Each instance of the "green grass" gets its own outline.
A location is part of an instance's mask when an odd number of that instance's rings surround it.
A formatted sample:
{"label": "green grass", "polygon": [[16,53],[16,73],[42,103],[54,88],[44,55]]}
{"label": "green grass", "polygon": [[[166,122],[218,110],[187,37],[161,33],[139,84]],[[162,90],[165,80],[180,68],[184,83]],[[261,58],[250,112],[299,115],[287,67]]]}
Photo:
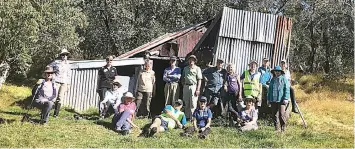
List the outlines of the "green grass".
{"label": "green grass", "polygon": [[[274,148],[314,148],[318,147],[329,148],[339,147],[354,148],[354,124],[353,111],[354,113],[353,101],[342,99],[353,95],[346,90],[342,91],[334,90],[332,86],[324,86],[316,91],[309,93],[304,90],[311,81],[316,83],[320,79],[306,79],[313,76],[303,76],[303,85],[295,85],[299,105],[304,115],[308,125],[307,129],[302,128],[302,122],[299,115],[292,114],[286,132],[281,134],[274,133],[272,126],[267,126],[268,122],[264,120],[260,120],[260,124],[259,130],[248,132],[238,132],[235,128],[217,127],[213,127],[211,133],[206,140],[198,139],[196,135],[191,138],[183,138],[178,135],[182,130],[175,130],[160,134],[155,138],[143,138],[137,137],[140,131],[134,130],[132,134],[125,136],[120,135],[109,129],[111,119],[108,118],[103,121],[89,120],[73,120],[73,113],[63,110],[62,109],[60,117],[56,118],[51,117],[49,123],[43,126],[26,122],[22,124],[19,122],[25,110],[13,103],[25,99],[30,93],[29,89],[25,87],[18,87],[7,85],[0,91],[0,117],[7,119],[12,119],[17,120],[13,123],[9,124],[0,124],[0,147],[40,147],[47,148],[52,147],[75,148],[89,148],[93,147],[114,148],[136,148],[141,147],[152,148],[150,147],[173,148],[193,147],[200,148]],[[39,119],[39,110],[33,109],[29,112],[34,118]],[[148,118],[141,120],[134,120],[140,127],[149,122]],[[95,115],[97,111],[92,109],[84,113],[90,115]]]}

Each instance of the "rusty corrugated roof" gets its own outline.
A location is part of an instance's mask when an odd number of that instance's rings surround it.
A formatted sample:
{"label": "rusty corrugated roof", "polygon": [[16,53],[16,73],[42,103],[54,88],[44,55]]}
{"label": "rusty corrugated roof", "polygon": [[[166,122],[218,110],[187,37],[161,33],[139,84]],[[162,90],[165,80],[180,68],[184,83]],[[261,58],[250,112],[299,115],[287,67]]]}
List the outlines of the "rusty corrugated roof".
{"label": "rusty corrugated roof", "polygon": [[[186,27],[177,31],[172,33],[168,33],[161,36],[143,45],[138,47],[119,56],[117,57],[122,59],[124,58],[128,58],[138,53],[150,50],[152,50],[151,52],[159,50],[160,49],[152,49],[167,42],[177,38],[186,34],[190,32],[191,31],[199,29],[203,27],[211,21],[214,19],[212,19],[201,23]],[[184,52],[185,55],[185,53],[187,54],[189,52]],[[179,56],[181,56],[180,53]],[[203,35],[199,36],[200,37]],[[190,52],[192,49],[189,51]],[[193,49],[193,46],[192,47]]]}

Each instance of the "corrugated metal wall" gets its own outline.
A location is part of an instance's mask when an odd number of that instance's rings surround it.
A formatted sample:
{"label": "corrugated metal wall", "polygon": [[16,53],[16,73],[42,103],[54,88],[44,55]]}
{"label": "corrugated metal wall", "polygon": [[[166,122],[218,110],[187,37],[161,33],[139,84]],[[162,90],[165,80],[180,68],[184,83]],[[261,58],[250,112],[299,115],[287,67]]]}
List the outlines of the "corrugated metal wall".
{"label": "corrugated metal wall", "polygon": [[[70,90],[68,92],[62,102],[63,104],[64,105],[74,109],[77,111],[82,111],[86,110],[90,108],[97,108],[99,101],[99,96],[97,92],[96,92],[98,76],[98,72],[99,68],[93,68],[91,69],[72,69],[72,77]],[[122,87],[120,88],[123,92],[128,91],[133,92],[135,88],[135,77],[121,76],[117,77],[122,85]]]}
{"label": "corrugated metal wall", "polygon": [[252,60],[256,60],[261,65],[263,57],[267,57],[271,59],[271,67],[278,65],[281,59],[288,58],[291,28],[292,23],[291,20],[284,17],[268,14],[256,12],[252,12],[234,9],[225,7],[223,11],[217,42],[217,46],[213,47],[215,48],[214,64],[217,59],[223,59],[227,63],[232,63],[236,64],[236,72],[240,73],[248,68],[248,63]]}

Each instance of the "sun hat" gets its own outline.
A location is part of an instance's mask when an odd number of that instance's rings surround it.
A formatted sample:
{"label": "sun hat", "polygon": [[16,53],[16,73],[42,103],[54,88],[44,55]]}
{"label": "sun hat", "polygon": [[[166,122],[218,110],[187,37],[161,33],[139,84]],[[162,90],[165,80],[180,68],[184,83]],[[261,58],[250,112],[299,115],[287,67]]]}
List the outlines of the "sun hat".
{"label": "sun hat", "polygon": [[60,53],[59,55],[66,54],[70,54],[70,52],[65,48],[63,48]]}
{"label": "sun hat", "polygon": [[271,73],[274,73],[275,71],[279,71],[283,74],[285,74],[283,70],[282,70],[280,66],[275,66],[275,67],[272,71],[271,69]]}

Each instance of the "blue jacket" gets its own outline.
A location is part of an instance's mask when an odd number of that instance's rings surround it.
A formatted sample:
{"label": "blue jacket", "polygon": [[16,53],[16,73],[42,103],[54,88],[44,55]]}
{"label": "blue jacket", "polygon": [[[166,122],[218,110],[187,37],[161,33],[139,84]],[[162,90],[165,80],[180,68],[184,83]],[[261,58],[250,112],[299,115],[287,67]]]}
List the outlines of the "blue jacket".
{"label": "blue jacket", "polygon": [[262,85],[266,85],[269,84],[269,83],[272,78],[272,76],[270,68],[266,68],[263,66],[262,66],[258,68],[258,72],[262,73],[261,74],[260,82]]}
{"label": "blue jacket", "polygon": [[277,90],[278,90],[278,94],[277,99],[273,99],[273,89],[275,81],[276,80],[275,77],[273,77],[270,83],[268,91],[268,98],[267,98],[269,102],[281,102],[285,99],[290,99],[290,87],[288,81],[283,74],[279,78],[280,84]]}

